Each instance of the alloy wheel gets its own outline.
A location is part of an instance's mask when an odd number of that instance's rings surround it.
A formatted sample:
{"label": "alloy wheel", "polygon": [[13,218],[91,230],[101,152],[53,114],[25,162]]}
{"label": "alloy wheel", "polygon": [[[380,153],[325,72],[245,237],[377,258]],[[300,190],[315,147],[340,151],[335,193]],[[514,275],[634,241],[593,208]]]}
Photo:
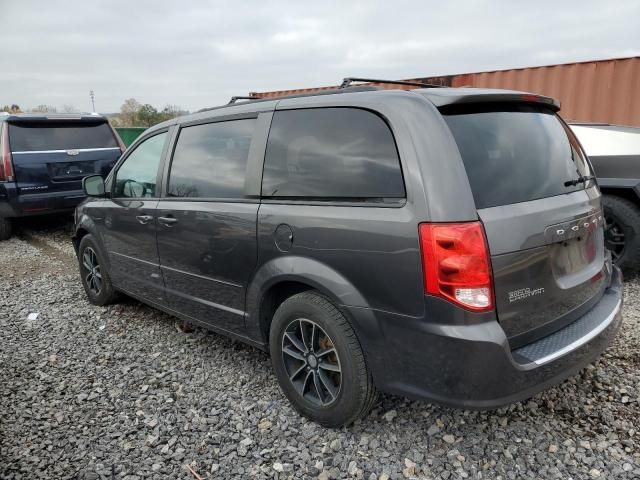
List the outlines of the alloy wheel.
{"label": "alloy wheel", "polygon": [[94,250],[90,247],[84,248],[82,263],[85,270],[85,281],[90,291],[95,295],[99,295],[102,287],[102,277],[97,256]]}
{"label": "alloy wheel", "polygon": [[339,358],[333,342],[327,333],[316,323],[307,319],[294,319],[285,329],[282,339],[282,357],[287,374],[297,393],[305,399],[317,406],[327,407],[335,402],[341,389],[342,375]]}

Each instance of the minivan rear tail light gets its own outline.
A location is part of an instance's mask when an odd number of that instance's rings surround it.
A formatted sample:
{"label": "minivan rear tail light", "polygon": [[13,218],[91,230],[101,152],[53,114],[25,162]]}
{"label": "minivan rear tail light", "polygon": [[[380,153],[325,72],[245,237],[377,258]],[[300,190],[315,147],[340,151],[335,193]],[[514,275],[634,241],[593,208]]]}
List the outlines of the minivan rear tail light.
{"label": "minivan rear tail light", "polygon": [[427,223],[419,225],[419,235],[422,257],[425,293],[443,298],[465,309],[476,312],[490,311],[494,309],[492,279],[488,248],[482,224],[478,221],[465,223]]}
{"label": "minivan rear tail light", "polygon": [[0,181],[13,181],[14,177],[8,135],[8,127],[5,121],[4,125],[0,125]]}

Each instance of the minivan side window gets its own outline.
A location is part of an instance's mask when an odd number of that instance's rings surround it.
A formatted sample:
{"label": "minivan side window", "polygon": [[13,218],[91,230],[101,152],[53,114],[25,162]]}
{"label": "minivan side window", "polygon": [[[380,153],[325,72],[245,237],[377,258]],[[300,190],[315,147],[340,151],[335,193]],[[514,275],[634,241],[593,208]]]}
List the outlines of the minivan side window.
{"label": "minivan side window", "polygon": [[245,180],[249,150],[257,119],[240,119],[185,127],[181,129],[173,156],[168,183],[168,195],[172,197],[239,199],[244,197]]}
{"label": "minivan side window", "polygon": [[167,139],[168,134],[165,132],[149,138],[140,143],[121,165],[116,173],[115,182],[114,197],[119,198],[152,198],[157,196],[156,183],[158,168]]}
{"label": "minivan side window", "polygon": [[323,200],[349,200],[397,198],[405,198],[405,191],[399,158],[393,135],[389,127],[381,117],[370,111],[356,108],[314,108],[294,110],[278,111],[274,114],[266,149],[262,188],[262,197],[311,198]]}

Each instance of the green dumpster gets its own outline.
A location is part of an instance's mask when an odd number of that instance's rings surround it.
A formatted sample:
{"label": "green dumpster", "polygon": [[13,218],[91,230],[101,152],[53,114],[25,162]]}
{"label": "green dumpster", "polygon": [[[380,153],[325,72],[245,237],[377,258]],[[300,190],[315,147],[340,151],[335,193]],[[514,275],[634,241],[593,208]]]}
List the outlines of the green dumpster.
{"label": "green dumpster", "polygon": [[136,138],[143,133],[147,129],[144,127],[116,127],[115,129],[123,142],[127,147],[132,143],[133,143]]}

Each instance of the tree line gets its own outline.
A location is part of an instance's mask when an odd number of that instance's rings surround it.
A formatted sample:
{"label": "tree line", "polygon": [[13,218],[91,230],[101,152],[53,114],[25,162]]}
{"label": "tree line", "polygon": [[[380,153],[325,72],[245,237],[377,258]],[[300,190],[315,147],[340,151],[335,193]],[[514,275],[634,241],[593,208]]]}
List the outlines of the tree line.
{"label": "tree line", "polygon": [[24,112],[33,113],[80,113],[80,110],[72,105],[64,105],[59,111],[57,107],[49,105],[43,104],[37,106],[29,109],[23,110],[19,105],[15,104],[6,104],[0,108],[0,112],[6,112],[14,114],[17,113],[26,113]]}
{"label": "tree line", "polygon": [[176,105],[167,105],[160,111],[150,104],[140,104],[135,98],[128,98],[122,105],[119,114],[111,118],[110,121],[114,127],[150,127],[158,123],[189,113],[189,112]]}

